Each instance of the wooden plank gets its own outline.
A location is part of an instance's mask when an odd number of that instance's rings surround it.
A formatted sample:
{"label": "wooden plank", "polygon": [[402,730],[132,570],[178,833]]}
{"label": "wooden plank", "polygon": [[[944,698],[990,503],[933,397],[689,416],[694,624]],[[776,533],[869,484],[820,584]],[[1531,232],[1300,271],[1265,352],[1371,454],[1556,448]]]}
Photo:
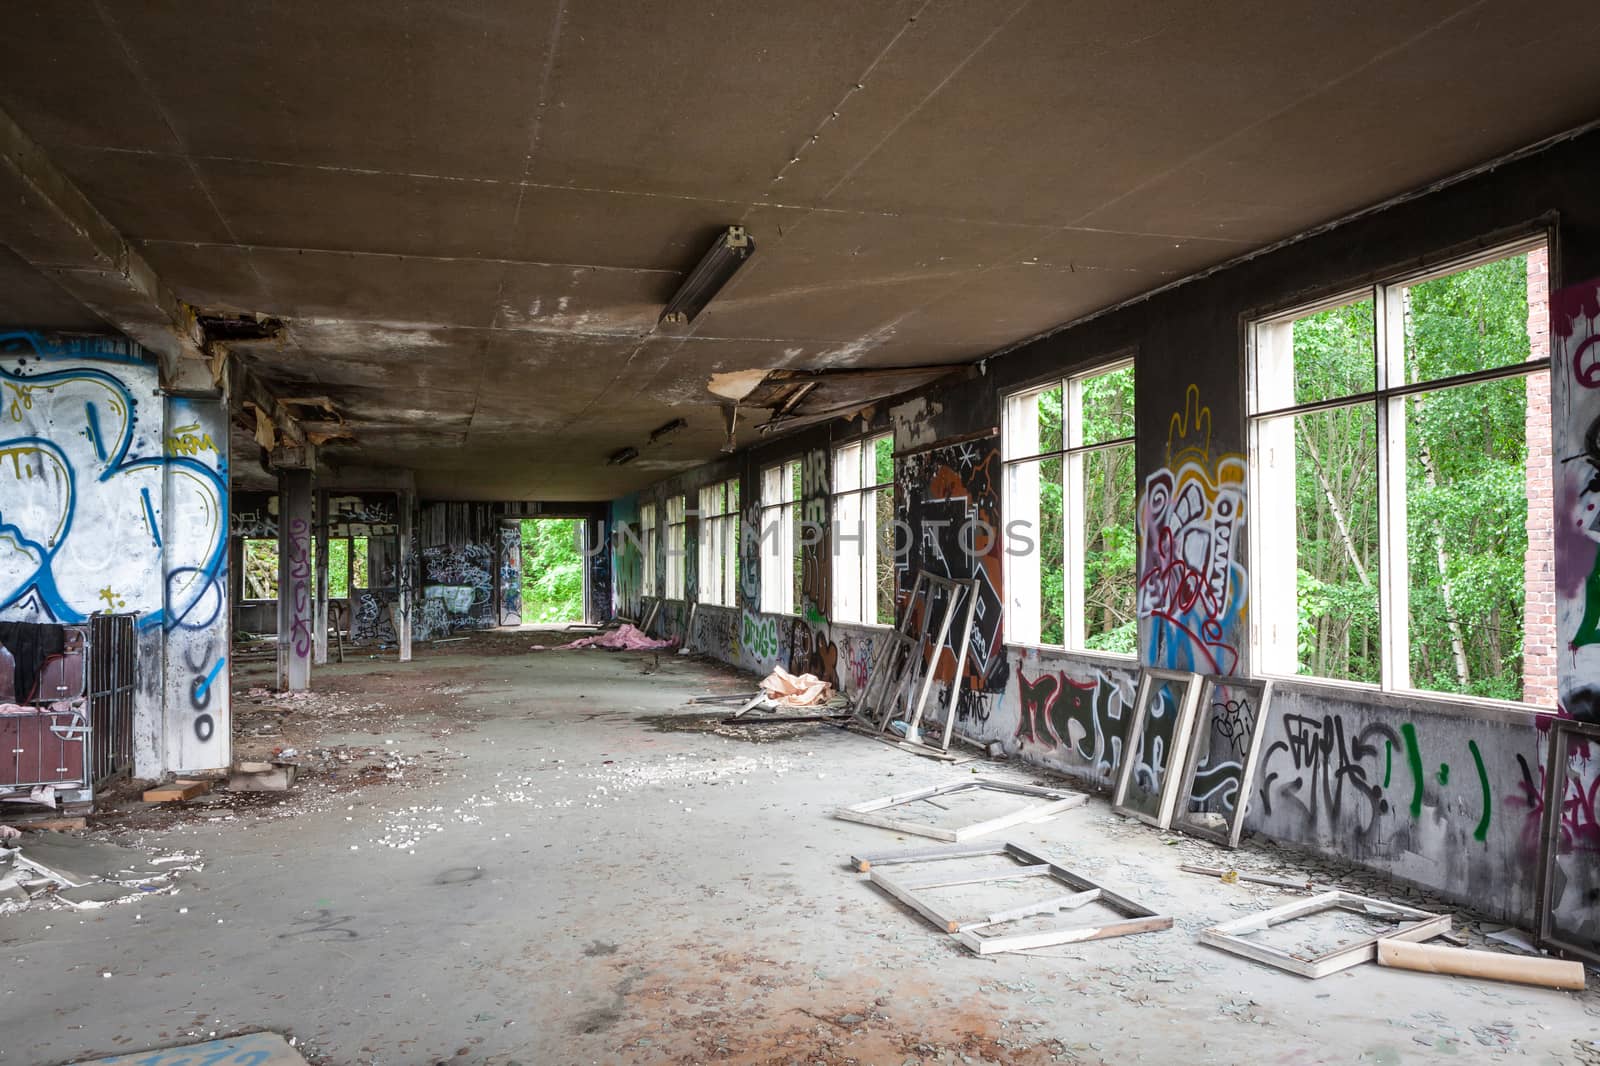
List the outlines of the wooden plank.
{"label": "wooden plank", "polygon": [[851,858],[851,863],[861,872],[868,872],[873,865],[893,865],[944,859],[975,857],[1007,853],[1009,845],[1004,842],[991,842],[935,848],[907,849],[893,852],[865,853]]}
{"label": "wooden plank", "polygon": [[207,780],[196,780],[178,779],[167,785],[157,787],[144,791],[142,799],[147,803],[182,802],[211,791],[211,782]]}
{"label": "wooden plank", "polygon": [[1581,991],[1585,988],[1585,969],[1580,962],[1414,943],[1388,938],[1378,940],[1376,959],[1379,965],[1428,973],[1475,977]]}
{"label": "wooden plank", "polygon": [[[1314,882],[1296,880],[1271,876],[1235,871],[1237,880],[1300,891],[1317,892],[1317,887]],[[1180,871],[1221,878],[1229,872],[1220,868],[1208,867],[1190,864],[1181,864]]]}

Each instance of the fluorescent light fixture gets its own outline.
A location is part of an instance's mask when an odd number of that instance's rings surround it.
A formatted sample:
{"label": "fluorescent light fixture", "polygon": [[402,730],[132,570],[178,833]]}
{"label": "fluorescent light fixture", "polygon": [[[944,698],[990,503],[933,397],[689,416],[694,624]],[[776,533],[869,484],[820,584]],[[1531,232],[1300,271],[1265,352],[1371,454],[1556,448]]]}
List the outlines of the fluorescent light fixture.
{"label": "fluorescent light fixture", "polygon": [[631,462],[637,458],[639,453],[634,447],[624,447],[611,455],[607,461],[608,465],[613,465],[620,466]]}
{"label": "fluorescent light fixture", "polygon": [[742,226],[730,225],[717,239],[670,300],[660,316],[659,324],[686,325],[697,316],[755,250],[754,240]]}
{"label": "fluorescent light fixture", "polygon": [[678,418],[659,427],[649,434],[649,443],[654,444],[666,437],[687,428],[686,419]]}

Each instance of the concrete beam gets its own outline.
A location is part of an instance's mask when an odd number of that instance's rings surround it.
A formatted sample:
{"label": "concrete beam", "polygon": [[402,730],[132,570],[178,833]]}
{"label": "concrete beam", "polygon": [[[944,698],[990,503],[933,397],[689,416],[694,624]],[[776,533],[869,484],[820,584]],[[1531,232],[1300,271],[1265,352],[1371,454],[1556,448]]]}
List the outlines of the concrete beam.
{"label": "concrete beam", "polygon": [[165,380],[179,377],[184,359],[208,363],[217,353],[209,352],[193,308],[176,297],[139,253],[4,110],[0,108],[0,239],[32,266],[112,326],[159,356]]}

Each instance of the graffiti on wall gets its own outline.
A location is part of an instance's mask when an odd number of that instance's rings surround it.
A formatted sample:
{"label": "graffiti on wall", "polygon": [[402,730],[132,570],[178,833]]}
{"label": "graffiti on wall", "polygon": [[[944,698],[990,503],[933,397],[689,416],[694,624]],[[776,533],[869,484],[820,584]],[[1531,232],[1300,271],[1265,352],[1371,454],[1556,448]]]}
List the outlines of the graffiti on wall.
{"label": "graffiti on wall", "polygon": [[521,524],[508,524],[500,526],[499,569],[499,591],[500,603],[498,621],[499,625],[519,625],[521,621],[522,570],[521,563]]}
{"label": "graffiti on wall", "polygon": [[1191,811],[1219,814],[1230,818],[1238,807],[1245,763],[1252,734],[1258,719],[1257,699],[1253,691],[1222,683],[1207,688],[1208,702],[1200,705],[1199,735],[1196,741],[1199,761],[1193,787],[1187,802]]}
{"label": "graffiti on wall", "polygon": [[1015,738],[1024,754],[1030,754],[1044,761],[1085,768],[1101,783],[1109,783],[1120,768],[1123,741],[1135,698],[1134,675],[1106,670],[1070,671],[1066,670],[1041,670],[1031,675],[1019,663],[1016,673],[1018,714]]}
{"label": "graffiti on wall", "polygon": [[[139,612],[141,686],[135,713],[145,719],[136,729],[136,771],[206,769],[226,764],[229,726],[226,599],[228,507],[227,420],[219,400],[161,397],[156,367],[140,360],[137,348],[117,338],[54,339],[30,333],[0,334],[0,618],[19,621],[81,623],[96,611]],[[165,726],[148,720],[159,713]]]}
{"label": "graffiti on wall", "polygon": [[435,546],[422,549],[423,577],[422,601],[413,622],[413,636],[418,640],[440,639],[458,631],[492,628],[496,623],[493,599],[495,578],[491,548],[482,544],[469,543],[457,546]]}
{"label": "graffiti on wall", "polygon": [[[167,455],[163,411],[154,367],[119,363],[73,365],[54,370],[62,353],[49,347],[0,362],[0,612],[29,614],[25,620],[78,623],[105,606],[100,591],[112,586],[127,609],[141,611],[140,628],[179,626],[193,613],[207,614],[220,603],[226,559],[227,484],[217,451]],[[165,509],[207,528],[172,545],[163,544],[163,514]],[[18,351],[18,335],[11,335],[0,350]],[[108,560],[105,544],[117,544],[116,558]]]}
{"label": "graffiti on wall", "polygon": [[1553,389],[1557,470],[1555,517],[1555,557],[1558,635],[1566,643],[1566,654],[1559,659],[1560,705],[1576,719],[1600,722],[1600,279],[1565,288],[1551,296],[1551,321],[1554,349]]}
{"label": "graffiti on wall", "polygon": [[1144,663],[1155,667],[1228,675],[1236,671],[1248,599],[1248,583],[1236,553],[1244,534],[1247,466],[1243,455],[1213,450],[1211,409],[1201,405],[1198,386],[1187,387],[1184,411],[1171,417],[1164,466],[1150,474],[1144,484],[1139,507],[1141,557],[1138,584],[1138,603]]}
{"label": "graffiti on wall", "polygon": [[747,610],[742,613],[742,626],[739,643],[743,650],[755,663],[771,665],[776,662],[780,644],[776,617]]}
{"label": "graffiti on wall", "polygon": [[612,616],[612,562],[611,553],[607,548],[607,528],[604,520],[592,519],[585,523],[586,534],[587,568],[589,588],[586,600],[593,615],[590,621],[600,623],[608,622]]}
{"label": "graffiti on wall", "polygon": [[350,596],[352,605],[349,635],[351,642],[357,644],[374,643],[392,645],[398,642],[391,605],[397,603],[398,598],[393,589],[353,588]]}
{"label": "graffiti on wall", "polygon": [[[1006,688],[1010,669],[1002,642],[1003,568],[999,496],[995,474],[1000,465],[998,442],[992,438],[919,453],[906,458],[897,466],[895,504],[897,536],[909,536],[909,541],[897,555],[897,606],[904,611],[917,571],[953,579],[977,578],[977,607],[956,709],[957,721],[984,724]],[[947,709],[961,632],[953,628],[935,670],[940,706]]]}

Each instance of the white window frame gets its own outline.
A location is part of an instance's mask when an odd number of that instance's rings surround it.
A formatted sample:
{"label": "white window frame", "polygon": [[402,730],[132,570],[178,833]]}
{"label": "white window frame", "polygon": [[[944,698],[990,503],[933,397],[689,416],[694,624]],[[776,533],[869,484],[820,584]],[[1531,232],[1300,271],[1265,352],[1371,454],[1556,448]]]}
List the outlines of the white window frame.
{"label": "white window frame", "polygon": [[[1399,275],[1253,320],[1247,328],[1247,416],[1250,499],[1261,501],[1281,498],[1285,483],[1293,500],[1295,471],[1294,415],[1326,410],[1372,406],[1376,416],[1377,449],[1379,684],[1298,672],[1297,522],[1294,507],[1253,506],[1248,528],[1250,608],[1251,675],[1479,703],[1507,702],[1445,691],[1415,688],[1411,685],[1406,420],[1405,401],[1414,394],[1551,372],[1549,358],[1408,384],[1405,379],[1403,290],[1427,281],[1551,246],[1547,233],[1495,246],[1421,271]],[[1364,300],[1373,301],[1375,389],[1317,402],[1293,403],[1293,375],[1281,372],[1286,345],[1292,370],[1293,322],[1316,313]],[[1282,573],[1286,564],[1292,573],[1286,581]]]}
{"label": "white window frame", "polygon": [[639,515],[639,522],[641,529],[643,563],[642,568],[642,596],[659,597],[657,565],[658,530],[656,505],[652,502],[641,505]]}
{"label": "white window frame", "polygon": [[876,498],[879,492],[893,493],[894,481],[892,472],[889,481],[867,483],[869,472],[876,474],[876,446],[883,441],[889,441],[892,449],[893,433],[884,433],[843,444],[834,450],[833,503],[835,527],[832,580],[834,621],[871,626],[890,626],[877,620],[877,574],[879,562]]}
{"label": "white window frame", "polygon": [[794,526],[800,503],[794,488],[800,459],[791,459],[762,469],[761,477],[758,538],[761,563],[761,611],[772,614],[791,615],[797,613],[794,594],[796,549]]}
{"label": "white window frame", "polygon": [[[1083,460],[1089,453],[1135,445],[1135,434],[1085,445],[1083,441],[1083,386],[1086,381],[1133,367],[1133,356],[1124,356],[1065,377],[1053,378],[1007,394],[1002,399],[1005,543],[1007,604],[1006,619],[1007,642],[1130,658],[1134,657],[1087,647],[1084,555],[1086,546]],[[1043,462],[1057,457],[1064,461],[1063,508],[1064,572],[1063,644],[1047,644],[1042,641],[1042,605],[1036,595],[1041,583],[1041,534],[1039,473]],[[1063,447],[1040,452],[1035,444],[1019,448],[1018,440],[1038,441],[1038,410],[1036,396],[1059,387],[1063,395]],[[1012,550],[1011,530],[1018,524],[1034,545],[1031,551]]]}
{"label": "white window frame", "polygon": [[739,482],[736,477],[701,487],[698,496],[698,603],[720,606],[734,606],[736,602],[738,553]]}
{"label": "white window frame", "polygon": [[687,549],[687,497],[679,493],[666,499],[666,584],[665,599],[686,599]]}

